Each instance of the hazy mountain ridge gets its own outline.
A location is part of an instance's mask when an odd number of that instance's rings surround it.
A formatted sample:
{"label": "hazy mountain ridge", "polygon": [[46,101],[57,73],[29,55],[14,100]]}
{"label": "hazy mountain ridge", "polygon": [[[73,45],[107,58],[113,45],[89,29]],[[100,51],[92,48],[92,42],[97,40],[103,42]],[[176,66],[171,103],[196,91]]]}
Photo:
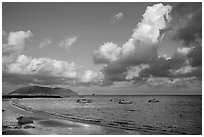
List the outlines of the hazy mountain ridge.
{"label": "hazy mountain ridge", "polygon": [[49,87],[35,86],[26,86],[28,87],[23,87],[16,90],[8,94],[11,95],[49,95],[56,96],[54,95],[59,96],[68,96],[77,95],[79,94],[75,92],[70,89],[61,88],[59,87],[53,88]]}

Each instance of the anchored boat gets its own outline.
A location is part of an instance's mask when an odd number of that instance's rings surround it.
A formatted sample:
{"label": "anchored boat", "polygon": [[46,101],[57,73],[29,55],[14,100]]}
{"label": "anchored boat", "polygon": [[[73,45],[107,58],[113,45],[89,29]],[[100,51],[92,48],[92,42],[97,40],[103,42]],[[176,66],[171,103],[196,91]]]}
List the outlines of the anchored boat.
{"label": "anchored boat", "polygon": [[132,104],[132,102],[130,101],[121,100],[117,103],[122,104]]}
{"label": "anchored boat", "polygon": [[151,99],[147,102],[154,103],[159,102],[159,100],[155,99]]}
{"label": "anchored boat", "polygon": [[91,103],[93,101],[91,99],[81,98],[79,99],[77,99],[77,103]]}

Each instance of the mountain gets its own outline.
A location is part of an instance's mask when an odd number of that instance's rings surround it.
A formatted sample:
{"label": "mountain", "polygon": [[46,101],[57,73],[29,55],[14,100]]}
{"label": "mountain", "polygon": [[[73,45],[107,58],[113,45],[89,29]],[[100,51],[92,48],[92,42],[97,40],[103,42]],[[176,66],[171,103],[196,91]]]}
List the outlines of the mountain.
{"label": "mountain", "polygon": [[59,87],[55,88],[48,87],[34,86],[26,86],[28,87],[23,87],[14,91],[8,95],[24,95],[24,96],[26,95],[33,96],[37,95],[40,96],[38,95],[43,96],[63,96],[61,97],[70,96],[77,95],[79,94],[69,89],[61,88],[57,88]]}

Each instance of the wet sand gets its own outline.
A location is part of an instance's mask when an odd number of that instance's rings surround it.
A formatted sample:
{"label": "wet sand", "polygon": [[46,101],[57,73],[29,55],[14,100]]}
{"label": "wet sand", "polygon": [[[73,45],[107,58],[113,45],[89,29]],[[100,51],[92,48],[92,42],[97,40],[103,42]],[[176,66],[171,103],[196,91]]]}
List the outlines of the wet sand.
{"label": "wet sand", "polygon": [[[2,134],[9,135],[49,135],[51,134],[62,135],[107,135],[138,134],[142,134],[140,133],[135,131],[110,127],[103,126],[96,124],[91,124],[95,122],[94,121],[86,122],[78,122],[81,120],[76,121],[72,120],[72,121],[66,119],[55,115],[50,115],[46,113],[36,112],[38,111],[33,111],[32,112],[30,108],[27,108],[23,109],[19,107],[14,105],[12,100],[3,100],[3,102],[2,109],[5,111],[2,111]],[[23,118],[28,118],[34,122],[32,123],[19,125],[17,119],[21,116],[25,117]]]}

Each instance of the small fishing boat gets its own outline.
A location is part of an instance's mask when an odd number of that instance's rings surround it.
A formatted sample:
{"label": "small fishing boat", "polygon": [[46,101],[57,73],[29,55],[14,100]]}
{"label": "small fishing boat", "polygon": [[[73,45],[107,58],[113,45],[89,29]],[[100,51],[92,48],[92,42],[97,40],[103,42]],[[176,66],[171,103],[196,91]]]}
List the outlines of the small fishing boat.
{"label": "small fishing boat", "polygon": [[121,100],[117,103],[122,104],[132,104],[132,102],[130,101]]}
{"label": "small fishing boat", "polygon": [[147,102],[154,103],[159,102],[159,100],[155,99],[151,99]]}
{"label": "small fishing boat", "polygon": [[93,101],[91,99],[81,98],[79,99],[77,99],[77,103],[91,103]]}

